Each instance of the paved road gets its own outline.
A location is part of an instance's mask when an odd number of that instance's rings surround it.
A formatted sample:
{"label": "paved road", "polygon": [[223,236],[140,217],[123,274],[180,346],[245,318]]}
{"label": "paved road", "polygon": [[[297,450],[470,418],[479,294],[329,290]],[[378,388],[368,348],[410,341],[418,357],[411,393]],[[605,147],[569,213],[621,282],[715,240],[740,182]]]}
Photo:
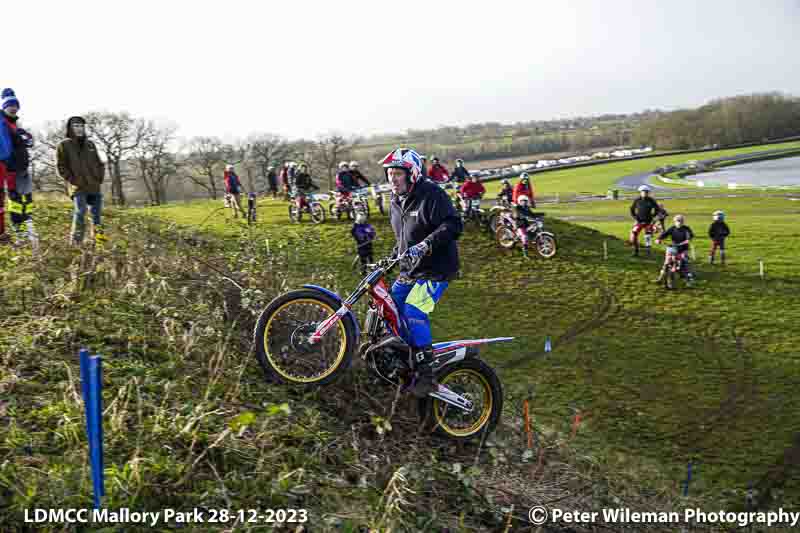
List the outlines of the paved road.
{"label": "paved road", "polygon": [[[645,172],[622,177],[615,183],[616,187],[623,189],[636,189],[641,185],[647,183],[648,179],[654,173],[650,172]],[[740,160],[762,155],[766,155],[784,152],[785,150],[768,150],[715,158],[703,160],[698,161],[703,164],[711,164],[726,161]],[[658,189],[663,190],[672,188],[657,186],[659,185],[649,184],[653,189]]]}

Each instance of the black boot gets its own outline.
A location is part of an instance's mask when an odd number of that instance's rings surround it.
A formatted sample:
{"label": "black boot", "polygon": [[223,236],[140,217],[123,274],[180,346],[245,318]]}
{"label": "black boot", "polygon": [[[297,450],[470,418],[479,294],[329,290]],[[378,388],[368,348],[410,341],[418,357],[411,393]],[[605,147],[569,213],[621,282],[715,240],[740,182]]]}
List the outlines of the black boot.
{"label": "black boot", "polygon": [[412,352],[412,366],[415,370],[415,374],[413,383],[409,390],[413,395],[419,398],[427,397],[431,392],[435,392],[438,387],[435,382],[431,365],[433,358],[433,348],[429,346]]}

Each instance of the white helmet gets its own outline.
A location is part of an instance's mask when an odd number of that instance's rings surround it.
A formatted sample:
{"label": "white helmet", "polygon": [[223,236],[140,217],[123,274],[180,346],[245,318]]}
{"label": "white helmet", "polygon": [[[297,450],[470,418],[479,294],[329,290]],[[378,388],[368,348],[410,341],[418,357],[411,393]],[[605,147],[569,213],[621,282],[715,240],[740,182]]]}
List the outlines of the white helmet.
{"label": "white helmet", "polygon": [[530,200],[528,196],[526,195],[520,195],[517,200],[518,205],[519,204],[523,203],[523,202],[527,204]]}
{"label": "white helmet", "polygon": [[357,161],[354,160],[349,163],[350,168],[351,167],[358,167],[359,165]]}
{"label": "white helmet", "polygon": [[229,164],[227,164],[225,168],[226,171],[230,171],[234,169],[233,165]]}
{"label": "white helmet", "polygon": [[361,224],[366,223],[367,219],[367,218],[365,214],[361,212],[360,212],[356,214],[356,218],[355,219],[356,223]]}
{"label": "white helmet", "polygon": [[297,163],[293,161],[291,162],[290,162],[289,166],[293,168],[297,166]]}
{"label": "white helmet", "polygon": [[520,174],[520,179],[523,180],[528,180],[530,179],[528,173],[524,172]]}
{"label": "white helmet", "polygon": [[343,168],[347,168],[348,166],[348,162],[346,161],[341,161],[338,166],[340,169]]}
{"label": "white helmet", "polygon": [[725,215],[723,211],[718,210],[713,213],[714,220],[720,220],[724,219]]}
{"label": "white helmet", "polygon": [[638,191],[642,192],[643,191],[650,192],[651,190],[651,189],[648,185],[644,184],[639,187],[638,186]]}

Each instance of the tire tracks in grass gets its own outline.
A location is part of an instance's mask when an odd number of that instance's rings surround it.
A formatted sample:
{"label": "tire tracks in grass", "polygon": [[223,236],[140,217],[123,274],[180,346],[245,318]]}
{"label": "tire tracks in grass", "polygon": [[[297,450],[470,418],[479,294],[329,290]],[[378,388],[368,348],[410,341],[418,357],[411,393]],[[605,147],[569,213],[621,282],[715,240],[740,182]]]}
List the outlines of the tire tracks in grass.
{"label": "tire tracks in grass", "polygon": [[[582,336],[605,324],[618,313],[620,309],[618,300],[613,290],[601,283],[592,281],[591,285],[600,291],[600,300],[597,304],[590,320],[580,320],[573,323],[565,333],[553,340],[559,347],[573,342]],[[507,369],[514,369],[535,358],[542,356],[547,352],[540,350],[521,355],[504,363],[498,368]]]}

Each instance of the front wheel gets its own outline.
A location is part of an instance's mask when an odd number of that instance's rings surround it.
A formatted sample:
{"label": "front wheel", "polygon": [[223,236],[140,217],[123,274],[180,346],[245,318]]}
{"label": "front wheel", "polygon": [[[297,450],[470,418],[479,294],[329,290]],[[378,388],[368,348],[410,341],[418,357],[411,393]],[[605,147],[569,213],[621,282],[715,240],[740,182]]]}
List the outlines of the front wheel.
{"label": "front wheel", "polygon": [[340,306],[334,299],[318,291],[301,289],[286,293],[272,300],[259,316],[254,331],[254,345],[257,359],[267,379],[277,377],[279,381],[297,385],[315,386],[327,384],[336,380],[350,365],[356,340],[355,326],[349,316],[342,317],[322,338],[317,344],[311,345],[307,341],[319,324],[334,314]]}
{"label": "front wheel", "polygon": [[289,218],[291,222],[300,222],[302,214],[294,202],[288,206],[288,210],[289,214]]}
{"label": "front wheel", "polygon": [[474,439],[483,439],[493,432],[501,416],[503,405],[503,393],[502,386],[494,370],[481,360],[477,359],[466,359],[444,367],[436,376],[437,382],[473,402],[473,411],[466,412],[438,399],[430,397],[419,400],[418,409],[424,424],[435,424],[434,433],[449,439],[464,441]]}
{"label": "front wheel", "polygon": [[557,250],[555,238],[553,236],[545,234],[539,234],[536,239],[536,245],[537,251],[541,257],[546,258],[551,258],[555,255]]}
{"label": "front wheel", "polygon": [[311,212],[311,218],[314,223],[319,224],[325,221],[326,216],[325,211],[321,204],[315,202],[311,204],[310,208]]}

